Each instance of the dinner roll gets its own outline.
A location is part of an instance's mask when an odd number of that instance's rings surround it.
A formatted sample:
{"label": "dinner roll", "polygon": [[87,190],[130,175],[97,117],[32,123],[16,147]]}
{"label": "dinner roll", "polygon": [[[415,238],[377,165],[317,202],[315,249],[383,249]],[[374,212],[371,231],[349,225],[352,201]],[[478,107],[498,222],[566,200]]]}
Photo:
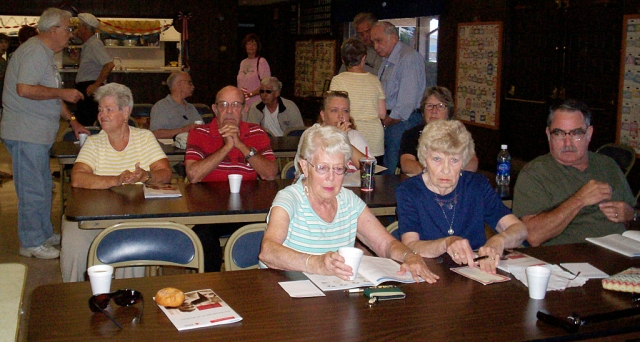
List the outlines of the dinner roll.
{"label": "dinner roll", "polygon": [[161,289],[156,293],[155,298],[156,303],[163,306],[168,307],[178,307],[184,302],[185,296],[181,290],[174,288],[169,287]]}

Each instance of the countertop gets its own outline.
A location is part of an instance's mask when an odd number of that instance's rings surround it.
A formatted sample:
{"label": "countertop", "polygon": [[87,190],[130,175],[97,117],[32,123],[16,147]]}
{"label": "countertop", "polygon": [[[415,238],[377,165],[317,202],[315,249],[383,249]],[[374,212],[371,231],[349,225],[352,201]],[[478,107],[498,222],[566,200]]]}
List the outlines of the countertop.
{"label": "countertop", "polygon": [[[125,67],[121,69],[115,67],[110,73],[170,73],[176,71],[180,71],[180,67]],[[76,68],[60,68],[60,73],[77,73],[78,69]]]}

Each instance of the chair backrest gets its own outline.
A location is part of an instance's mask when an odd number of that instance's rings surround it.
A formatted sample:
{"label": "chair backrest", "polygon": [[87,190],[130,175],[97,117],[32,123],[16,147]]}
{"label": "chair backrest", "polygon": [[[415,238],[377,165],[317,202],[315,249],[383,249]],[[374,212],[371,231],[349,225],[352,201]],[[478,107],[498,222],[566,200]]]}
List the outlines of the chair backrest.
{"label": "chair backrest", "polygon": [[[61,141],[76,141],[78,140],[75,135],[75,133],[71,127],[68,127],[63,133]],[[93,134],[97,134],[101,131],[101,127],[95,126],[85,126],[85,130],[86,128],[93,136]]]}
{"label": "chair backrest", "polygon": [[256,223],[243,226],[232,234],[227,241],[224,252],[225,266],[225,271],[244,270],[258,268],[258,258],[260,251],[261,242],[266,228],[266,223]]}
{"label": "chair backrest", "polygon": [[387,231],[395,238],[400,241],[401,239],[398,229],[398,221],[394,221],[386,227]]}
{"label": "chair backrest", "polygon": [[206,114],[212,114],[213,116],[213,112],[210,106],[208,106],[202,103],[195,103],[194,106],[197,110],[200,115],[202,116]]}
{"label": "chair backrest", "polygon": [[286,130],[283,134],[283,136],[301,136],[304,131],[305,131],[307,127],[303,127],[292,127]]}
{"label": "chair backrest", "polygon": [[209,113],[201,115],[202,120],[207,124],[212,122],[214,118],[214,114],[210,114]]}
{"label": "chair backrest", "polygon": [[596,150],[596,152],[610,157],[615,160],[618,165],[621,169],[625,176],[627,176],[634,164],[636,159],[636,153],[634,149],[626,145],[611,143],[602,146]]}
{"label": "chair backrest", "polygon": [[130,117],[150,117],[151,110],[153,106],[152,104],[146,103],[140,103],[138,104],[134,104],[131,113]]}
{"label": "chair backrest", "polygon": [[281,179],[294,179],[295,177],[295,165],[294,161],[290,161],[282,168],[281,175]]}
{"label": "chair backrest", "polygon": [[202,245],[196,234],[189,228],[181,224],[170,222],[131,222],[117,224],[104,229],[93,241],[90,248],[88,258],[88,267],[101,264],[108,264],[114,267],[167,265],[198,269],[199,274],[204,272],[204,259]]}

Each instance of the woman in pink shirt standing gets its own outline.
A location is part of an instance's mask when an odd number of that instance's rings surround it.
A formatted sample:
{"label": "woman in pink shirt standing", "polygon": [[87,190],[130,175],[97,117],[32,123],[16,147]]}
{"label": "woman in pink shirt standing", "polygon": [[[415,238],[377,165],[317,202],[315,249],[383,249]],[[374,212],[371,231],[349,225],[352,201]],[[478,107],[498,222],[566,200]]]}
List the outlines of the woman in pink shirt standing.
{"label": "woman in pink shirt standing", "polygon": [[267,77],[271,76],[269,64],[264,58],[260,56],[261,45],[259,37],[254,32],[246,35],[241,44],[245,47],[248,57],[241,62],[239,72],[237,76],[237,86],[243,91],[248,108],[255,102],[260,100],[259,93],[261,79]]}

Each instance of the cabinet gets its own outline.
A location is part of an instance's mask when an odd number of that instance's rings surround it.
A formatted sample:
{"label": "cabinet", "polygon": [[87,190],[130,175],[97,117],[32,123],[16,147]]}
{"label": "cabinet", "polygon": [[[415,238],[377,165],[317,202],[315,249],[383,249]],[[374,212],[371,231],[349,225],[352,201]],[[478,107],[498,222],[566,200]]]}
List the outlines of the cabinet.
{"label": "cabinet", "polygon": [[550,103],[567,98],[584,100],[593,112],[592,124],[597,128],[590,146],[594,149],[604,144],[615,140],[616,112],[618,95],[619,69],[621,38],[621,27],[623,8],[622,2],[591,0],[578,1],[532,0],[518,0],[511,2],[505,53],[503,62],[503,94],[502,111],[509,114],[501,116],[501,141],[509,141],[509,148],[522,158],[529,159],[548,152],[548,143],[544,131]]}
{"label": "cabinet", "polygon": [[[166,84],[166,80],[170,74],[169,70],[164,72],[112,72],[108,77],[107,82],[114,82],[123,84],[130,88],[133,95],[134,103],[148,103],[152,104],[165,97],[169,92]],[[75,78],[77,73],[75,71],[63,70],[61,77],[65,88],[75,88]],[[74,104],[68,104],[72,111],[74,107]]]}

